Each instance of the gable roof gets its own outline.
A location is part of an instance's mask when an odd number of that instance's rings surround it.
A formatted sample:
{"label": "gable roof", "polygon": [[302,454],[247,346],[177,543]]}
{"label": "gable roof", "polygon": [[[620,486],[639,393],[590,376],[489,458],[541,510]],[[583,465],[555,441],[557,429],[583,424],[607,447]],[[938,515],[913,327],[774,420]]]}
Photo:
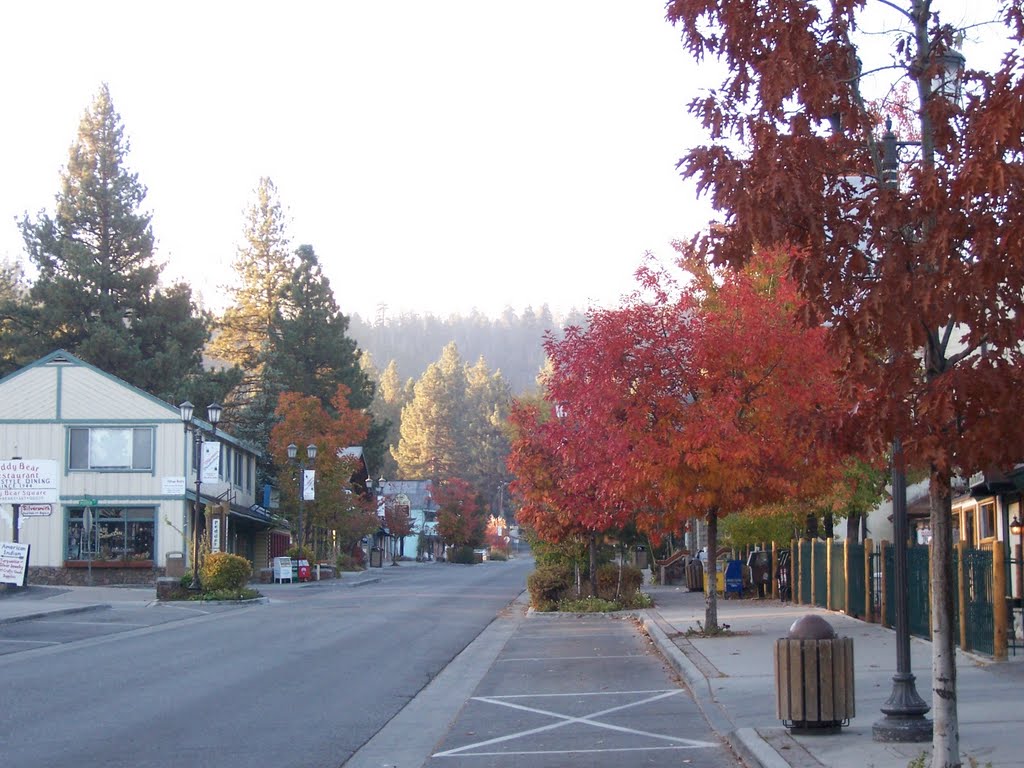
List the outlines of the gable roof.
{"label": "gable roof", "polygon": [[[166,420],[180,422],[180,411],[178,407],[134,385],[83,360],[72,353],[62,349],[58,349],[19,369],[0,379],[0,387],[12,383],[41,369],[60,367],[84,369],[112,384],[130,392],[132,396],[140,398],[166,412]],[[221,430],[216,430],[217,439],[239,447],[255,455],[260,455],[260,450],[248,442],[240,440]],[[212,430],[212,425],[208,422],[195,417],[193,418],[203,429]]]}

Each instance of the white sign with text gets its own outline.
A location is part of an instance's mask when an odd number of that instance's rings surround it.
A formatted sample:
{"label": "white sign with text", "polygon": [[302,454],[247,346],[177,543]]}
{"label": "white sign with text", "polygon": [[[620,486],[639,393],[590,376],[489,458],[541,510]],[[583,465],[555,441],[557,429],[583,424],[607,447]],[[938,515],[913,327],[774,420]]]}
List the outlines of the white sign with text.
{"label": "white sign with text", "polygon": [[58,502],[57,464],[56,460],[38,459],[12,459],[0,461],[0,503],[23,504],[50,504]]}
{"label": "white sign with text", "polygon": [[29,545],[20,543],[0,542],[0,583],[6,583],[23,587],[29,559]]}

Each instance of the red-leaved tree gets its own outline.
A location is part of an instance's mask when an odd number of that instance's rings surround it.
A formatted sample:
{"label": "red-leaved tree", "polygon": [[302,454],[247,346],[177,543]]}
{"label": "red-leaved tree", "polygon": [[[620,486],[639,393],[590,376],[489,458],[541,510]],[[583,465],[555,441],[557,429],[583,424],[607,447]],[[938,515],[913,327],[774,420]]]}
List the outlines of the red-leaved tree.
{"label": "red-leaved tree", "polygon": [[[779,273],[786,254],[762,255],[742,273],[716,272],[682,249],[683,282],[676,283],[666,271],[648,268],[639,271],[643,288],[616,309],[590,311],[587,329],[569,328],[563,340],[547,342],[553,372],[547,383],[548,396],[564,416],[547,423],[537,457],[547,457],[563,475],[545,478],[547,497],[560,514],[593,531],[633,524],[656,541],[667,532],[680,530],[686,517],[707,518],[710,552],[716,552],[718,517],[795,496],[820,494],[830,480],[837,449],[832,433],[844,407],[822,329],[808,329],[795,321],[802,304],[792,282]],[[706,627],[718,628],[715,590],[707,590]],[[713,556],[708,561],[710,584],[715,584],[716,566]]]}

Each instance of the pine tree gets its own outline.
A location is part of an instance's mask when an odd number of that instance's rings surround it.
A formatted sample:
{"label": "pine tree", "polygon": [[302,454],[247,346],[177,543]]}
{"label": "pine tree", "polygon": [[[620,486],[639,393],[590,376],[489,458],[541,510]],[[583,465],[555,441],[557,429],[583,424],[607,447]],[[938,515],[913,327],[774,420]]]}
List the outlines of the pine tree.
{"label": "pine tree", "polygon": [[404,385],[400,380],[396,361],[392,359],[382,373],[376,374],[369,353],[364,353],[361,360],[365,370],[371,371],[376,381],[374,401],[371,406],[375,425],[383,425],[385,429],[383,443],[388,449],[379,458],[379,464],[369,463],[373,470],[386,477],[395,477],[398,470],[397,464],[391,452],[399,444],[402,407],[411,401],[413,393],[413,383],[411,379],[406,381]]}
{"label": "pine tree", "polygon": [[466,411],[467,417],[465,443],[468,447],[466,478],[488,498],[497,497],[499,484],[507,478],[505,464],[509,451],[509,440],[504,428],[507,418],[511,397],[509,389],[500,372],[491,372],[482,356],[474,366],[467,369]]}
{"label": "pine tree", "polygon": [[414,386],[413,398],[402,410],[399,445],[391,451],[398,465],[399,474],[406,478],[448,478],[461,476],[466,464],[464,437],[466,380],[463,364],[455,344],[451,343],[445,347],[439,360],[431,364]]}
{"label": "pine tree", "polygon": [[[374,398],[374,384],[360,364],[361,353],[355,341],[348,335],[349,319],[338,308],[329,280],[323,273],[313,246],[301,245],[295,254],[296,267],[283,290],[280,321],[271,331],[272,344],[270,362],[275,378],[285,390],[315,397],[330,412],[340,384],[348,390],[347,406],[353,410],[366,411]],[[369,431],[363,446],[366,460],[372,465],[379,465],[385,446],[386,425],[374,425]]]}
{"label": "pine tree", "polygon": [[[294,259],[289,251],[284,210],[278,198],[277,190],[271,179],[263,176],[254,191],[254,200],[246,214],[243,245],[239,247],[233,266],[239,283],[228,289],[234,301],[216,324],[215,335],[210,345],[210,355],[243,369],[242,381],[230,393],[225,404],[224,423],[238,436],[266,450],[278,396],[286,385],[276,378],[276,370],[268,367],[272,354],[272,338],[281,321],[285,291],[295,269]],[[269,464],[259,467],[264,478],[273,473]]]}
{"label": "pine tree", "polygon": [[359,365],[360,352],[356,343],[348,334],[349,320],[338,308],[328,278],[324,276],[312,245],[301,245],[296,253],[296,266],[283,288],[280,320],[271,333],[274,342],[272,360],[288,390],[315,396],[328,408],[340,382],[350,389],[349,406],[354,409],[366,409],[372,400],[374,389],[372,382]]}
{"label": "pine tree", "polygon": [[140,210],[147,191],[125,164],[130,145],[105,83],[83,116],[64,171],[53,217],[41,211],[37,218],[22,220],[22,231],[28,256],[39,272],[31,287],[27,303],[18,308],[17,335],[3,339],[6,347],[16,349],[20,364],[61,347],[153,394],[176,402],[183,382],[201,376],[201,352],[208,335],[209,318],[196,307],[189,287],[181,283],[164,290],[158,283],[162,267],[154,259],[154,240],[150,215]]}

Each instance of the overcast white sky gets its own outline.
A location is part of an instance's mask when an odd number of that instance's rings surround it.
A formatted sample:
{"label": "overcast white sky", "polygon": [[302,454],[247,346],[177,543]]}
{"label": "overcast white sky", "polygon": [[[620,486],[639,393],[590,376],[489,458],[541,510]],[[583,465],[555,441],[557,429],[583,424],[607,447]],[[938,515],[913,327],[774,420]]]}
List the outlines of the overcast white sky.
{"label": "overcast white sky", "polygon": [[554,311],[614,301],[632,287],[632,274],[648,249],[669,258],[671,239],[691,236],[708,218],[673,167],[688,145],[686,105],[698,81],[659,0],[521,0],[513,4],[465,0],[361,2],[36,2],[5,3],[0,10],[0,82],[6,110],[0,129],[0,257],[16,257],[23,249],[15,218],[52,206],[81,115],[105,80],[131,140],[129,164],[145,185],[166,278],[184,277],[216,308],[241,236],[244,210],[261,175],[272,177],[290,214],[292,243],[312,243],[326,269],[342,310],[372,318],[384,304],[390,312],[466,313],[474,307],[487,314],[549,303]]}
{"label": "overcast white sky", "polygon": [[[675,29],[664,20],[664,0],[521,0],[509,4],[474,0],[394,0],[151,2],[33,0],[0,4],[0,92],[6,109],[0,125],[0,259],[22,254],[16,218],[52,206],[79,120],[102,82],[107,82],[133,148],[127,162],[145,185],[166,279],[186,278],[213,309],[220,309],[252,192],[261,176],[272,177],[290,214],[292,243],[314,245],[344,312],[374,317],[380,308],[443,315],[477,309],[489,315],[548,303],[555,312],[614,302],[633,287],[632,274],[648,250],[668,260],[672,239],[689,237],[708,221],[708,211],[673,167],[689,146],[703,139],[686,114],[686,102],[719,79],[687,59]],[[994,0],[940,4],[973,18],[992,18]],[[883,15],[870,34],[897,24],[896,13],[876,3]],[[965,48],[970,66],[977,66],[980,46],[971,38]]]}

